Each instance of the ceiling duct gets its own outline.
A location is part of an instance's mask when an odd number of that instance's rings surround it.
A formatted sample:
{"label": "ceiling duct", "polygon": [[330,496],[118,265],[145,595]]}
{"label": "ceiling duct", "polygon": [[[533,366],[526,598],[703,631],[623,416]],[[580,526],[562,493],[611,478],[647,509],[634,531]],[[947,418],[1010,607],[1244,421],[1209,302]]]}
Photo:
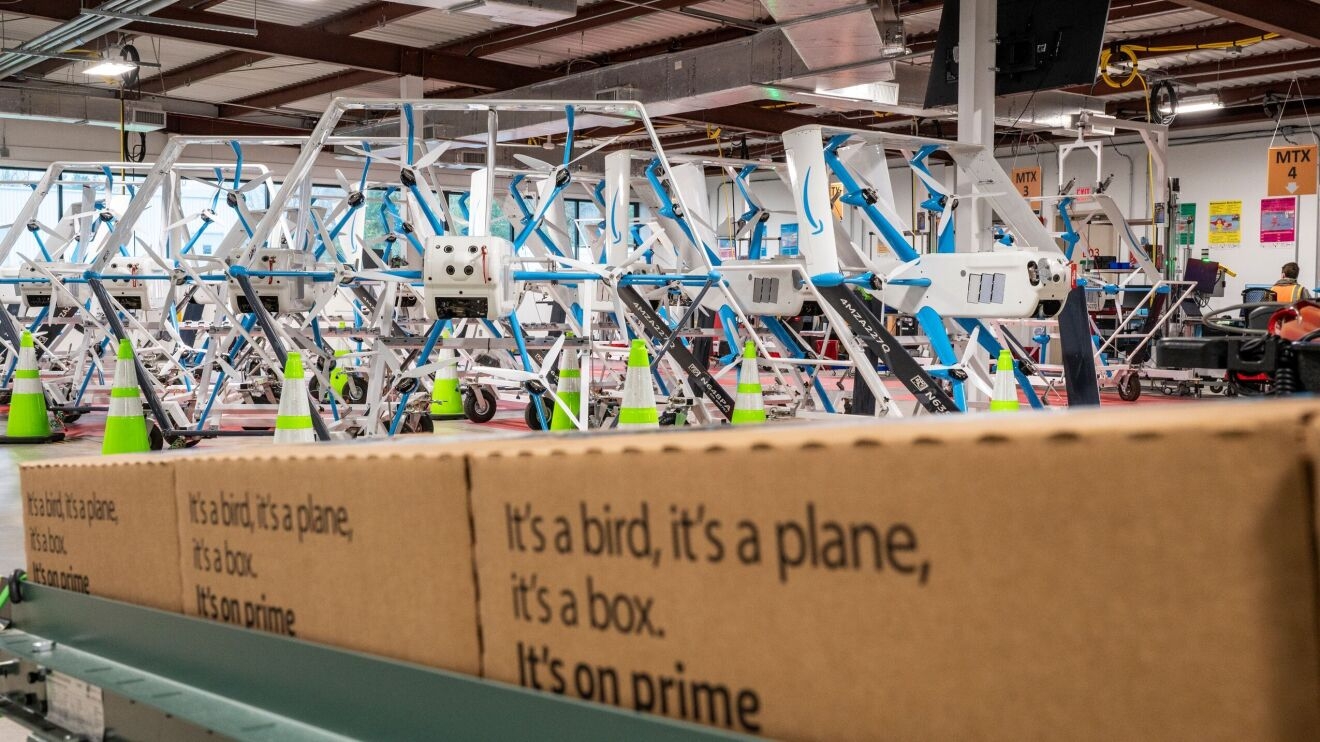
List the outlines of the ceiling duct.
{"label": "ceiling duct", "polygon": [[398,0],[405,4],[487,17],[494,22],[527,26],[538,26],[570,19],[576,16],[577,0]]}
{"label": "ceiling duct", "polygon": [[[0,118],[38,121],[118,128],[120,124],[120,102],[114,99],[66,95],[53,92],[12,88],[0,88]],[[126,130],[140,132],[156,131],[165,128],[166,113],[160,108],[136,102],[126,104],[123,123]]]}
{"label": "ceiling duct", "polygon": [[[44,61],[45,57],[36,55],[60,54],[128,25],[132,20],[99,16],[80,15],[16,47],[11,51],[0,55],[0,79],[13,76]],[[178,0],[111,0],[98,6],[98,10],[127,14],[148,15],[174,4]]]}
{"label": "ceiling duct", "polygon": [[1040,91],[1033,94],[1024,93],[996,98],[995,125],[1010,128],[1051,130],[1068,128],[1073,125],[1073,118],[1081,113],[1104,114],[1106,109],[1105,102],[1102,98],[1059,91]]}
{"label": "ceiling duct", "polygon": [[[885,8],[857,0],[761,0],[809,70],[839,70],[906,54],[901,22],[890,0],[884,0]],[[835,89],[892,80],[894,73],[892,65],[879,64],[857,69],[850,75],[835,76],[833,83]],[[819,93],[832,88],[819,88]]]}
{"label": "ceiling duct", "polygon": [[[867,109],[919,114],[925,91],[926,74],[922,68],[889,60],[855,59],[836,68],[812,70],[800,57],[783,29],[772,28],[738,40],[612,65],[483,97],[508,100],[582,100],[617,99],[620,91],[645,104],[651,117],[678,115],[711,108],[735,105],[764,99],[796,100],[843,110]],[[563,133],[563,115],[539,113],[500,114],[502,139],[528,138]],[[457,136],[474,135],[473,141],[481,141],[484,123],[478,119],[446,114],[438,119],[453,126]],[[617,118],[584,114],[578,120],[580,126],[618,126],[624,123]],[[881,86],[888,100],[852,97],[841,93],[849,89],[879,96]]]}

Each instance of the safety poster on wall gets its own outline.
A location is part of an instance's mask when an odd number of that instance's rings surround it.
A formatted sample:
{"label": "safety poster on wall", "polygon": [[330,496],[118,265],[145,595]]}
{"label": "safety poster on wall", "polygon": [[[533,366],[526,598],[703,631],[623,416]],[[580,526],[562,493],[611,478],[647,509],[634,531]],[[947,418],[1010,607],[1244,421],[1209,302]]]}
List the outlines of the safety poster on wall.
{"label": "safety poster on wall", "polygon": [[1297,213],[1297,197],[1275,197],[1261,199],[1260,241],[1263,247],[1280,247],[1293,248],[1296,243]]}
{"label": "safety poster on wall", "polygon": [[1241,244],[1241,222],[1242,200],[1232,200],[1230,201],[1210,201],[1208,211],[1209,217],[1208,241],[1211,246],[1220,247],[1235,247]]}

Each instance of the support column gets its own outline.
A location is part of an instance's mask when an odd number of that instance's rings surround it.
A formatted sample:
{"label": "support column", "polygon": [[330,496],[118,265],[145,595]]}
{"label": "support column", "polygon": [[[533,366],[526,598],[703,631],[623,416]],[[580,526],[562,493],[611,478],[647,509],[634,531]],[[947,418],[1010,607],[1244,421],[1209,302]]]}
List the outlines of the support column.
{"label": "support column", "polygon": [[[960,0],[958,59],[958,137],[959,143],[994,146],[995,74],[996,0]],[[991,248],[992,240],[990,234],[991,208],[984,198],[960,204],[956,213],[957,251],[983,251]],[[963,182],[958,193],[970,193],[972,186],[971,182]]]}
{"label": "support column", "polygon": [[[400,98],[407,100],[419,100],[424,98],[424,78],[417,76],[404,76],[399,78],[400,90]],[[421,114],[415,112],[413,117],[420,139]],[[400,123],[400,136],[406,136],[407,130],[407,123],[401,116]],[[420,156],[420,152],[416,152],[414,156]]]}

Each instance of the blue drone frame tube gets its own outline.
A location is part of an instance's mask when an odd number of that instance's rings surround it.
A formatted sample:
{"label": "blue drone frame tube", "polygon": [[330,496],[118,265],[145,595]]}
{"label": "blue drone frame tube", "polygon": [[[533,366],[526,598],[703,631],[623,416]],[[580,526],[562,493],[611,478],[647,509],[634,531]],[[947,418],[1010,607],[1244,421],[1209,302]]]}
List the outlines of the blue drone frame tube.
{"label": "blue drone frame tube", "polygon": [[[761,320],[791,356],[800,359],[807,359],[807,354],[799,348],[798,344],[783,324],[778,318],[762,315]],[[814,370],[810,375],[812,384],[826,413],[832,413],[836,411],[826,392],[817,374]]]}
{"label": "blue drone frame tube", "polygon": [[[510,324],[523,368],[523,370],[530,373],[534,370],[521,327],[515,311],[510,314]],[[542,430],[549,430],[549,423],[539,395],[530,395],[532,403],[535,407]]]}
{"label": "blue drone frame tube", "polygon": [[[425,364],[441,337],[445,322],[436,319],[429,331],[424,344],[416,360],[415,366],[419,367]],[[394,436],[397,432],[406,410],[406,403],[411,395],[411,391],[403,393],[396,407],[396,411],[389,430],[389,435]]]}

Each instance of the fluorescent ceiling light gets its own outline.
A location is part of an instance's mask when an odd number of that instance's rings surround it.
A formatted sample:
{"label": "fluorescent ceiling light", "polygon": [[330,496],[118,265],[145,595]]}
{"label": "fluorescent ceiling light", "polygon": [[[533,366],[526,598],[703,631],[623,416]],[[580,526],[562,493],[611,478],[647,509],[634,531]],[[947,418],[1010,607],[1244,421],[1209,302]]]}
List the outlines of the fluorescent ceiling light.
{"label": "fluorescent ceiling light", "polygon": [[[133,122],[125,122],[123,126],[123,131],[138,133],[148,133],[161,130],[163,127],[158,125]],[[106,128],[119,129],[120,125],[118,122],[89,119],[78,123]]]}
{"label": "fluorescent ceiling light", "polygon": [[[1224,105],[1217,94],[1207,94],[1209,95],[1192,96],[1179,100],[1173,112],[1180,115],[1222,109]],[[1160,113],[1166,114],[1170,113],[1169,105],[1161,105],[1159,109]]]}
{"label": "fluorescent ceiling light", "polygon": [[1203,101],[1180,103],[1177,108],[1179,113],[1183,114],[1222,109],[1224,105],[1217,99]]}
{"label": "fluorescent ceiling light", "polygon": [[898,105],[899,86],[895,83],[883,82],[871,82],[838,88],[826,89],[818,85],[816,90],[818,94],[850,99],[884,105]]}
{"label": "fluorescent ceiling light", "polygon": [[120,77],[133,71],[139,67],[136,64],[123,61],[105,60],[84,69],[82,73],[89,76],[110,77]]}
{"label": "fluorescent ceiling light", "polygon": [[70,124],[81,124],[86,122],[86,119],[62,116],[33,114],[10,111],[0,111],[0,119],[22,120]]}

